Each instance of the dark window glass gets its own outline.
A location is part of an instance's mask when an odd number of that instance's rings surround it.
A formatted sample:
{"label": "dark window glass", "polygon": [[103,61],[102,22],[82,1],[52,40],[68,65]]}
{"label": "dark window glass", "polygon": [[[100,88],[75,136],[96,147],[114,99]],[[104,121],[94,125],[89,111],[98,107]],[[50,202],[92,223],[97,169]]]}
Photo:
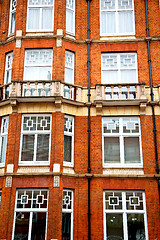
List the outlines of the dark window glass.
{"label": "dark window glass", "polygon": [[33,161],[34,151],[34,143],[35,135],[23,135],[22,150],[22,154],[21,161]]}
{"label": "dark window glass", "polygon": [[22,239],[24,240],[28,240],[29,224],[29,220],[30,214],[28,211],[27,213],[23,212],[17,212],[16,215],[15,229],[14,240],[18,240]]}
{"label": "dark window glass", "polygon": [[71,162],[71,156],[72,142],[72,137],[70,136],[66,136],[65,134],[64,139],[64,161],[69,162]]}
{"label": "dark window glass", "polygon": [[105,137],[104,140],[104,162],[107,163],[120,163],[120,148],[119,137]]}
{"label": "dark window glass", "polygon": [[36,161],[48,161],[49,155],[49,135],[47,134],[38,134],[37,141],[37,150]]}
{"label": "dark window glass", "polygon": [[71,240],[71,213],[63,213],[62,216],[62,240]]}
{"label": "dark window glass", "polygon": [[134,214],[127,214],[128,233],[128,240],[134,240],[132,239],[136,240],[140,239],[141,240],[146,240],[145,234],[144,223],[144,215],[142,214],[138,214],[132,213]]}
{"label": "dark window glass", "polygon": [[124,239],[123,234],[123,218],[122,214],[106,214],[106,226],[107,236],[107,240],[122,240]]}

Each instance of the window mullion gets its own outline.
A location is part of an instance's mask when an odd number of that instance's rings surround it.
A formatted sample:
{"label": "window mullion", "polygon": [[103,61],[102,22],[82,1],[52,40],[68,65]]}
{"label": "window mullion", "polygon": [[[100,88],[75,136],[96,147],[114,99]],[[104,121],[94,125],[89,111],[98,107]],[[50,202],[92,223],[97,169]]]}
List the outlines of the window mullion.
{"label": "window mullion", "polygon": [[36,160],[37,148],[37,140],[38,134],[36,132],[35,136],[34,147],[34,156],[33,161],[35,164]]}
{"label": "window mullion", "polygon": [[30,212],[29,223],[29,227],[28,240],[32,239],[31,238],[32,225],[33,213],[34,212]]}

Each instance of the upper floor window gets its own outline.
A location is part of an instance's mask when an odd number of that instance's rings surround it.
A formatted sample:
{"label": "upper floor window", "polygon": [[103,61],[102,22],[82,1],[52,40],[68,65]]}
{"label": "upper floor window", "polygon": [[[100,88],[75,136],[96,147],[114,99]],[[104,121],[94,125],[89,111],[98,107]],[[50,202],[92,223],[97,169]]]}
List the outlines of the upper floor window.
{"label": "upper floor window", "polygon": [[20,163],[35,164],[45,163],[49,164],[50,149],[50,145],[51,125],[51,115],[23,115],[22,120],[21,138],[20,159]]}
{"label": "upper floor window", "polygon": [[132,35],[135,33],[134,12],[134,0],[100,0],[100,5],[101,19],[100,26],[101,32],[101,36],[112,35]]}
{"label": "upper floor window", "polygon": [[140,239],[144,240],[148,240],[147,218],[146,213],[145,197],[145,193],[141,191],[113,191],[109,190],[104,192],[104,226],[105,239],[112,239],[136,240]]}
{"label": "upper floor window", "polygon": [[103,157],[104,167],[113,166],[142,166],[142,156],[141,139],[140,122],[139,118],[135,117],[128,117],[120,118],[114,117],[112,118],[108,117],[104,118],[103,119]]}
{"label": "upper floor window", "polygon": [[53,31],[54,12],[54,0],[28,0],[28,4],[27,23],[27,31]]}
{"label": "upper floor window", "polygon": [[65,240],[73,240],[73,191],[71,190],[64,189],[63,192],[63,198],[62,215],[62,239]]}
{"label": "upper floor window", "polygon": [[53,54],[51,49],[40,49],[38,50],[26,50],[25,54],[25,58],[24,75],[24,80],[51,80],[52,78],[52,54]]}
{"label": "upper floor window", "polygon": [[6,154],[7,144],[8,128],[9,117],[7,116],[8,117],[4,117],[2,118],[1,127],[0,143],[0,164],[4,164],[5,162]]}
{"label": "upper floor window", "polygon": [[105,54],[106,53],[102,54],[102,65],[101,63],[102,69],[102,82],[103,84],[126,83],[137,83],[138,81],[137,59],[137,54],[135,53],[123,53]]}
{"label": "upper floor window", "polygon": [[5,69],[4,84],[7,84],[11,82],[12,67],[13,53],[13,52],[6,54],[6,60]]}
{"label": "upper floor window", "polygon": [[[75,57],[73,52],[67,51],[65,51],[65,82],[70,84],[74,84],[74,57]],[[69,86],[65,86],[64,91],[64,97],[69,98],[70,94],[71,95],[71,99],[74,99],[74,88],[69,88]]]}
{"label": "upper floor window", "polygon": [[19,189],[16,194],[16,198],[15,211],[13,229],[13,234],[12,239],[46,239],[47,214],[48,206],[48,190],[44,189]]}
{"label": "upper floor window", "polygon": [[64,157],[63,164],[67,166],[73,166],[73,162],[74,148],[74,118],[69,116],[65,116],[64,129]]}
{"label": "upper floor window", "polygon": [[70,34],[75,35],[75,0],[66,0],[66,32]]}
{"label": "upper floor window", "polygon": [[16,9],[16,0],[11,0],[10,7],[10,13],[9,28],[9,35],[12,34],[14,34],[15,30],[15,23]]}

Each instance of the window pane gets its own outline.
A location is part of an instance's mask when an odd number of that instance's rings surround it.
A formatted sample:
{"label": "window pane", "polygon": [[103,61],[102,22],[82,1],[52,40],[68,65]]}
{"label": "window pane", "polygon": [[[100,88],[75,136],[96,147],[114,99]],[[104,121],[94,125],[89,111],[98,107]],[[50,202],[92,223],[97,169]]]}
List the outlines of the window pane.
{"label": "window pane", "polygon": [[40,12],[40,9],[32,8],[33,9],[29,9],[28,20],[28,29],[34,30],[39,29]]}
{"label": "window pane", "polygon": [[104,162],[107,163],[119,163],[120,161],[120,147],[119,138],[117,137],[105,137],[104,140]]}
{"label": "window pane", "polygon": [[37,140],[37,152],[36,161],[48,161],[49,159],[49,135],[47,134],[41,134],[43,135],[38,135]]}
{"label": "window pane", "polygon": [[127,218],[128,232],[128,240],[133,240],[133,239],[137,240],[142,239],[140,240],[144,240],[146,239],[145,235],[144,222],[144,215],[142,214],[138,214],[132,213],[134,214],[127,214]]}
{"label": "window pane", "polygon": [[15,229],[14,240],[18,240],[22,239],[24,240],[28,240],[29,223],[29,221],[30,214],[28,211],[27,213],[23,212],[17,212],[16,214]]}
{"label": "window pane", "polygon": [[106,34],[112,33],[112,34],[116,32],[115,17],[115,13],[109,12],[105,13],[107,12],[103,12],[101,13],[102,29],[102,34],[108,33]]}
{"label": "window pane", "polygon": [[72,144],[72,137],[70,136],[66,136],[65,134],[64,139],[64,161],[69,162],[71,162],[71,158]]}
{"label": "window pane", "polygon": [[39,77],[39,73],[38,72],[39,68],[37,67],[26,67],[25,71],[24,80],[39,80],[38,77]]}
{"label": "window pane", "polygon": [[125,137],[124,140],[124,147],[125,159],[125,163],[140,163],[140,155],[139,138],[137,137]]}
{"label": "window pane", "polygon": [[1,142],[2,140],[1,145],[1,151],[0,154],[1,152],[0,159],[0,163],[4,163],[5,161],[6,154],[7,142],[7,135],[5,136],[3,136]]}
{"label": "window pane", "polygon": [[105,84],[109,84],[110,83],[111,84],[118,83],[118,71],[102,71],[102,83]]}
{"label": "window pane", "polygon": [[118,17],[119,15],[119,33],[129,33],[133,32],[133,12],[119,12]]}
{"label": "window pane", "polygon": [[34,142],[35,136],[33,135],[23,135],[22,150],[21,157],[21,161],[33,161],[34,151]]}
{"label": "window pane", "polygon": [[51,80],[51,67],[39,67],[39,76],[36,78],[39,80]]}
{"label": "window pane", "polygon": [[71,213],[63,213],[62,216],[62,240],[71,240]]}
{"label": "window pane", "polygon": [[123,70],[125,71],[121,71],[121,83],[133,83],[137,82],[136,74],[136,70]]}
{"label": "window pane", "polygon": [[107,236],[107,240],[121,240],[125,239],[123,237],[123,218],[122,214],[106,214],[106,226]]}
{"label": "window pane", "polygon": [[11,26],[10,33],[14,33],[15,29],[15,17],[16,13],[14,13],[16,12],[12,13],[11,20]]}
{"label": "window pane", "polygon": [[46,223],[46,213],[44,212],[45,213],[40,212],[36,213],[38,212],[34,212],[33,215],[32,223],[32,227],[31,240],[38,240],[45,239],[45,235]]}
{"label": "window pane", "polygon": [[53,9],[51,8],[46,8],[42,9],[42,29],[45,29],[52,30],[53,22],[53,16],[52,18]]}
{"label": "window pane", "polygon": [[71,69],[65,68],[65,82],[72,84],[73,84],[73,69]]}
{"label": "window pane", "polygon": [[67,9],[66,12],[66,31],[70,33],[74,33],[73,24],[73,11],[71,11]]}

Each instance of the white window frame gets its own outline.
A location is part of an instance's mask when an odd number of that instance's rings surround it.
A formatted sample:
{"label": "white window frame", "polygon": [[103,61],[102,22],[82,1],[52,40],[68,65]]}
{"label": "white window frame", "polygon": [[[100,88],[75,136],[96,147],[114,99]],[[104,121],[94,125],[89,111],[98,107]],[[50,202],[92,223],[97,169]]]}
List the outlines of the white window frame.
{"label": "white window frame", "polygon": [[[72,138],[71,143],[72,144],[71,147],[72,148],[71,151],[71,162],[68,162],[63,159],[63,165],[66,166],[74,167],[74,117],[66,115],[65,114],[65,118],[68,118],[67,122],[68,121],[72,121],[72,132],[66,131],[64,129],[64,136],[70,136]],[[64,123],[65,125],[65,122]]]}
{"label": "white window frame", "polygon": [[[137,213],[142,214],[143,214],[144,218],[144,224],[145,234],[146,240],[149,240],[148,235],[147,218],[146,204],[145,193],[144,191],[130,190],[123,191],[119,190],[105,190],[103,193],[103,207],[104,231],[104,240],[108,239],[107,238],[106,223],[106,214],[109,213],[107,214],[121,213],[123,216],[123,224],[124,240],[128,240],[127,220],[127,214]],[[122,193],[122,208],[121,210],[117,209],[119,210],[106,210],[105,203],[105,193],[107,192],[111,192],[115,193],[117,192]],[[142,193],[142,195],[143,201],[142,199],[143,205],[143,210],[137,210],[134,206],[134,210],[127,210],[126,203],[126,193],[129,193],[127,192],[132,193]]]}
{"label": "white window frame", "polygon": [[[31,238],[32,223],[33,217],[33,213],[36,212],[46,212],[46,223],[45,238],[46,240],[47,230],[47,226],[48,210],[48,205],[49,193],[48,189],[40,189],[36,188],[38,189],[18,189],[16,193],[15,206],[14,216],[13,227],[12,236],[12,240],[14,240],[15,227],[16,219],[16,213],[19,212],[24,212],[24,213],[28,212],[30,213],[29,222],[29,223],[28,240],[32,239]],[[32,191],[32,197],[34,192],[34,191],[38,191],[42,192],[43,191],[47,191],[47,208],[31,208],[33,207],[29,208],[17,208],[17,204],[18,194],[19,191],[24,191],[26,194],[26,191]],[[32,200],[33,202],[33,197]]]}
{"label": "white window frame", "polygon": [[[13,52],[8,53],[6,54],[5,67],[4,83],[5,84],[7,84],[11,82],[12,73],[12,69],[13,57]],[[7,83],[7,73],[10,72],[11,72],[9,81]],[[9,62],[9,67],[8,65]]]}
{"label": "white window frame", "polygon": [[[9,120],[9,116],[5,116],[7,117],[2,117],[1,122],[1,126],[0,141],[0,156],[1,154],[2,140],[4,137],[8,138],[8,130]],[[5,156],[2,155],[2,159],[4,159],[4,161],[2,162],[0,162],[0,166],[4,166],[5,164],[6,154],[7,146],[7,142],[6,140],[5,152]],[[7,124],[7,129],[3,134],[3,128],[5,127],[4,124],[4,120]]]}
{"label": "white window frame", "polygon": [[[22,116],[21,134],[20,146],[19,159],[19,165],[48,165],[50,164],[50,160],[51,144],[51,138],[52,120],[52,115],[50,114],[43,114],[45,115],[39,114],[35,114],[31,115],[25,114],[23,115]],[[44,130],[46,131],[41,130],[29,131],[24,131],[23,129],[23,125],[24,117],[50,117],[50,130]],[[38,134],[48,134],[49,136],[49,140],[48,157],[48,161],[36,161],[37,147],[37,139]],[[21,158],[22,151],[23,139],[23,134],[27,135],[31,135],[31,134],[35,136],[34,142],[34,146],[33,159],[32,161],[22,161]]]}
{"label": "white window frame", "polygon": [[[70,240],[73,240],[73,213],[74,199],[74,195],[73,190],[65,189],[63,189],[63,193],[66,192],[68,193],[66,194],[71,193],[72,198],[71,201],[71,209],[67,209],[63,208],[63,203],[62,206],[62,214],[65,213],[70,213],[71,215],[71,231],[70,229],[71,233],[71,237]],[[63,201],[64,203],[64,198]]]}
{"label": "white window frame", "polygon": [[2,194],[2,190],[0,190],[0,206],[1,208],[1,204]]}
{"label": "white window frame", "polygon": [[[26,27],[26,31],[29,32],[49,32],[53,31],[54,27],[54,0],[53,1],[53,5],[33,5],[29,6],[29,0],[28,0],[27,9],[27,16]],[[39,24],[39,28],[37,29],[30,29],[28,28],[29,20],[29,9],[31,9],[34,8],[40,9],[40,15]],[[42,24],[42,9],[44,8],[52,8],[53,17],[52,20],[52,28],[50,29],[43,29],[40,27]]]}
{"label": "white window frame", "polygon": [[[26,80],[26,76],[27,68],[35,67],[39,68],[38,72],[40,69],[40,67],[46,68],[49,67],[51,68],[50,77],[51,78],[50,81],[52,78],[52,68],[53,54],[53,50],[51,49],[32,49],[30,50],[25,50],[25,56],[24,69],[24,73],[23,80],[30,81],[32,81],[27,79]],[[47,52],[51,53],[52,58],[51,59],[51,64],[48,63],[44,64],[46,63],[42,64],[38,63],[34,65],[35,64],[27,64],[27,53],[35,53],[33,52],[39,53],[39,55],[44,52],[45,53],[49,53]],[[41,79],[35,79],[37,80],[32,80],[34,81],[39,80]],[[45,81],[47,81],[47,79],[45,80],[43,78],[42,82],[43,80]]]}
{"label": "white window frame", "polygon": [[[102,10],[102,5],[101,7],[102,3],[101,4],[102,0],[100,0],[100,36],[127,36],[125,35],[130,36],[135,35],[135,21],[134,4],[134,0],[132,0],[132,4],[133,8],[131,9],[124,10],[123,8],[123,10],[119,10],[118,7],[118,0],[115,0],[115,9],[113,10]],[[119,33],[119,28],[118,23],[119,25],[118,16],[118,12],[125,12],[123,11],[129,12],[133,12],[132,16],[133,18],[133,32],[121,33]],[[116,32],[114,33],[102,33],[102,18],[101,13],[104,12],[115,12],[115,18],[116,28]]]}
{"label": "white window frame", "polygon": [[[65,53],[65,82],[67,83],[74,84],[74,68],[75,62],[74,64],[75,58],[75,54],[73,52],[66,50]],[[66,79],[66,70],[69,69],[72,71],[72,77],[70,82],[67,82]],[[67,55],[72,58],[71,62],[72,60],[72,65],[67,65],[66,62]]]}
{"label": "white window frame", "polygon": [[[134,117],[131,116],[127,117],[103,117],[102,120],[102,146],[103,162],[103,166],[104,168],[113,167],[121,167],[125,168],[132,167],[141,168],[143,167],[142,148],[141,131],[140,118],[138,117]],[[120,150],[120,163],[105,163],[104,160],[105,159],[104,152],[104,138],[106,137],[115,137],[119,138]],[[133,137],[131,138],[138,137],[139,139],[139,143],[140,159],[140,163],[125,163],[124,148],[124,137]],[[139,126],[139,133],[123,133],[123,119],[129,119],[134,121],[135,120],[133,119],[138,120]],[[109,120],[115,119],[119,120],[119,133],[104,133],[104,131],[103,127],[106,119]]]}
{"label": "white window frame", "polygon": [[[75,0],[71,0],[73,3],[73,8],[67,6],[67,1],[69,4],[70,0],[66,0],[66,33],[71,35],[75,36]],[[73,13],[73,20],[72,18],[73,24],[73,31],[72,32],[67,29],[67,20],[68,22],[67,16],[67,12],[69,12]]]}
{"label": "white window frame", "polygon": [[[127,83],[139,83],[138,82],[138,74],[137,57],[137,53],[133,52],[124,52],[122,53],[102,53],[101,56],[101,69],[102,83],[105,84],[112,84],[112,82],[107,82],[107,79],[103,79],[103,72],[108,71],[117,71],[118,73],[117,82],[116,82],[117,84],[126,83],[125,80],[124,82],[121,76],[121,71],[134,70],[136,71],[136,80],[135,78],[134,82],[132,81]],[[135,58],[135,67],[131,67],[121,68],[120,63],[121,63],[120,58],[122,56],[126,56],[127,54],[127,58],[129,56],[134,56]],[[112,55],[113,57],[117,57],[117,67],[115,68],[106,68],[108,67],[104,68],[103,65],[103,57],[111,57],[112,59]]]}
{"label": "white window frame", "polygon": [[[11,30],[12,24],[12,15],[14,15],[15,13],[15,17],[16,19],[16,0],[11,0],[10,3],[10,11],[9,24],[9,28],[8,35],[11,35],[15,33],[15,22],[14,25],[14,30],[12,33],[12,28]],[[14,3],[15,1],[15,5],[13,5]]]}

